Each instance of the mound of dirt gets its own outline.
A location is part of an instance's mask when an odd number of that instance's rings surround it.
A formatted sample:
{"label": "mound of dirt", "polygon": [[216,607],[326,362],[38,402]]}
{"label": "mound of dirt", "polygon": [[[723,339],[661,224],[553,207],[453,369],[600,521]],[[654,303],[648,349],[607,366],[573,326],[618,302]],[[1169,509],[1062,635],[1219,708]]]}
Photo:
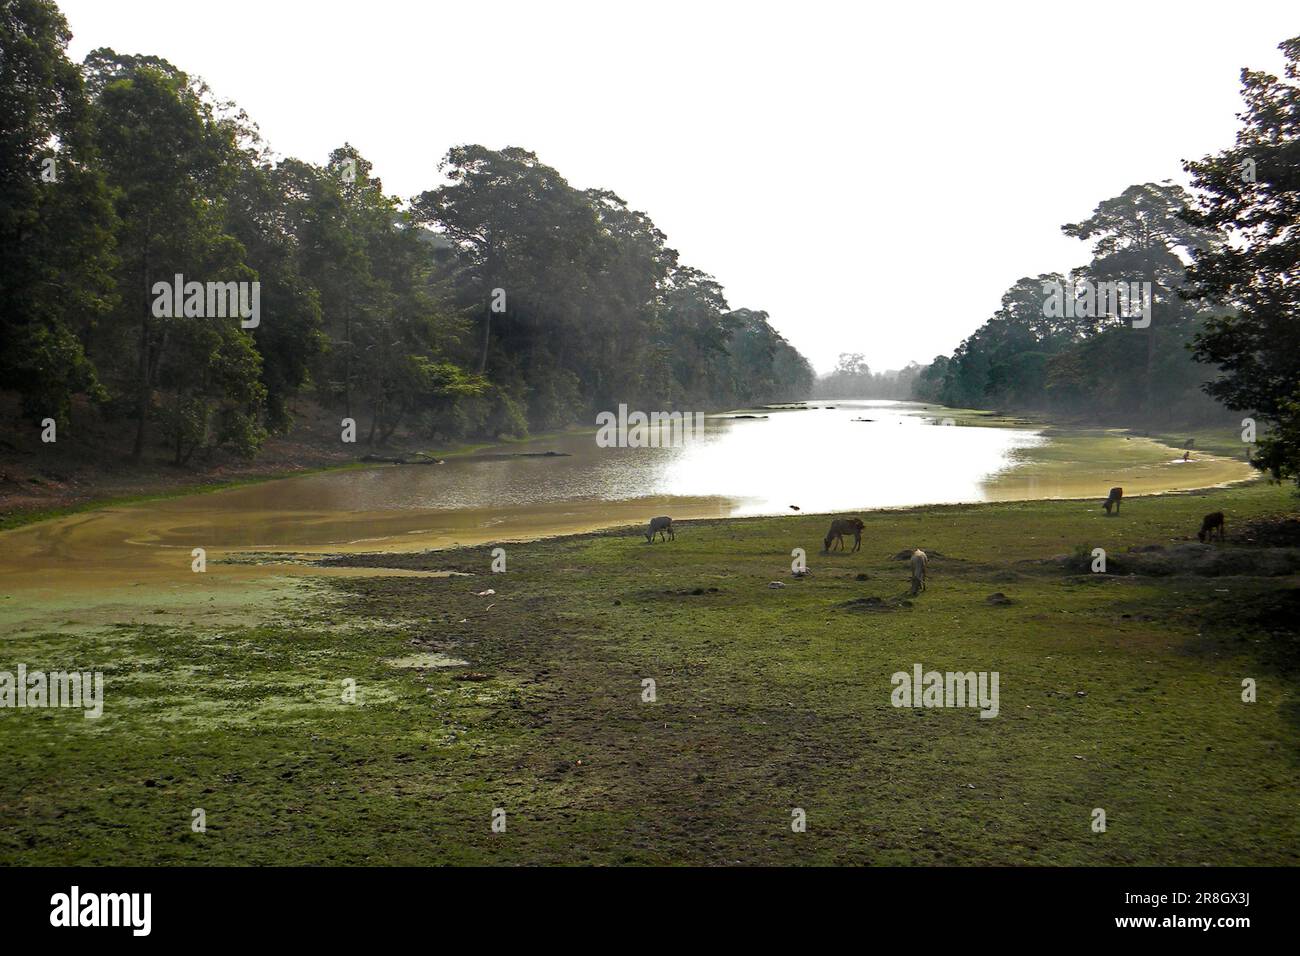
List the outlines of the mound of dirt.
{"label": "mound of dirt", "polygon": [[1230,535],[1234,542],[1248,545],[1272,547],[1300,547],[1300,515],[1277,515],[1246,522],[1233,529]]}
{"label": "mound of dirt", "polygon": [[[1107,574],[1114,575],[1164,576],[1191,575],[1214,577],[1229,576],[1250,576],[1271,577],[1300,573],[1300,548],[1273,547],[1267,548],[1227,546],[1196,542],[1190,542],[1152,550],[1145,548],[1107,557]],[[1062,555],[1052,560],[1072,573],[1081,573],[1074,555]]]}
{"label": "mound of dirt", "polygon": [[1016,603],[1001,592],[996,592],[989,595],[986,599],[986,604],[997,606],[1007,606]]}

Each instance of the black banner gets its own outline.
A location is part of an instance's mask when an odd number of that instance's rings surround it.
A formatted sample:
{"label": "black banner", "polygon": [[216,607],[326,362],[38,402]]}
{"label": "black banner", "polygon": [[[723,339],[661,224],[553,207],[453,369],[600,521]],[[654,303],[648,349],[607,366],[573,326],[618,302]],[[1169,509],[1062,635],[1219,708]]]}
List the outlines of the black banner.
{"label": "black banner", "polygon": [[1293,919],[1286,906],[1295,871],[1283,869],[873,869],[867,870],[719,869],[617,870],[563,869],[120,869],[11,869],[0,872],[6,940],[76,933],[80,942],[95,939],[187,941],[262,940],[342,942],[475,927],[493,937],[585,937],[592,926],[614,919],[651,934],[684,918],[729,926],[729,932],[766,931],[781,922],[796,930],[840,925],[857,936],[901,933],[919,943],[938,933],[935,941],[1097,938],[1186,941],[1202,938],[1224,947],[1281,933]]}

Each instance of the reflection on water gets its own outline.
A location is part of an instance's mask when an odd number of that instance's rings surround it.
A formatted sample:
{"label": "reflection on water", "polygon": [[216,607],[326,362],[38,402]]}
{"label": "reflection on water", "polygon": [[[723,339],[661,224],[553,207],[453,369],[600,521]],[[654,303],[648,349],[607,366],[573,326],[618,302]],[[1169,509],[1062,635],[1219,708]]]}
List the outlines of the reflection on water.
{"label": "reflection on water", "polygon": [[[0,538],[0,580],[9,596],[26,589],[53,589],[75,605],[74,590],[143,587],[153,596],[160,586],[186,592],[200,584],[236,583],[271,574],[312,574],[302,563],[262,568],[222,560],[241,551],[317,553],[346,550],[413,550],[514,540],[643,523],[656,514],[680,519],[768,514],[842,512],[920,504],[1034,498],[1103,496],[1112,485],[1124,485],[1127,496],[1240,480],[1252,472],[1244,463],[1202,455],[1184,464],[1173,449],[1145,440],[1104,433],[1054,433],[1049,439],[1039,429],[939,425],[947,410],[905,402],[840,402],[835,407],[772,411],[762,418],[709,417],[703,439],[679,448],[600,448],[591,432],[535,441],[485,455],[453,458],[441,465],[393,466],[318,474],[144,504],[109,507],[6,532]],[[208,549],[208,574],[190,573],[190,550]],[[510,457],[561,451],[568,457]]]}
{"label": "reflection on water", "polygon": [[1007,466],[1010,452],[1044,442],[1038,431],[938,426],[936,413],[906,402],[837,402],[835,408],[769,412],[767,419],[709,417],[703,438],[679,448],[598,448],[592,434],[572,435],[528,445],[524,451],[563,451],[571,457],[490,459],[452,459],[442,466],[407,466],[321,475],[251,487],[238,493],[239,506],[262,510],[402,511],[412,509],[462,510],[564,502],[617,501],[648,497],[719,497],[733,500],[732,515],[787,514],[790,504],[809,512],[986,500],[985,480]]}

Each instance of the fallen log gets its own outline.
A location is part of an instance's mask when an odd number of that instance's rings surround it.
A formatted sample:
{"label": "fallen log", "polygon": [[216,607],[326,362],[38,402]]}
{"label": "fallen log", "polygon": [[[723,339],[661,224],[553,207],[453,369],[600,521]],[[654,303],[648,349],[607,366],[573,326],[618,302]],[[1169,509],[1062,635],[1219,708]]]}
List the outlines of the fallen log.
{"label": "fallen log", "polygon": [[368,463],[386,463],[404,465],[410,464],[421,465],[438,465],[443,464],[445,460],[434,458],[424,453],[416,453],[408,456],[392,457],[371,454],[367,454],[359,460]]}

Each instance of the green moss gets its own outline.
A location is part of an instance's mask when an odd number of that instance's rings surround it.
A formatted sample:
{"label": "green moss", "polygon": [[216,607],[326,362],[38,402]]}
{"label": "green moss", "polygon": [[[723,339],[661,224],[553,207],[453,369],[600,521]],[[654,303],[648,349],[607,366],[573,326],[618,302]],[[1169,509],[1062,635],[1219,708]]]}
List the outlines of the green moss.
{"label": "green moss", "polygon": [[[7,638],[4,665],[105,670],[108,702],[99,722],[66,711],[5,711],[0,720],[7,772],[0,777],[0,863],[60,864],[798,863],[803,864],[1297,864],[1300,860],[1295,623],[1261,614],[1295,579],[1075,576],[1045,558],[1100,546],[1111,552],[1190,537],[1206,510],[1227,511],[1230,533],[1247,518],[1295,508],[1288,489],[1256,483],[1215,492],[1134,499],[1110,519],[1092,501],[1020,502],[869,513],[859,554],[817,554],[827,518],[811,516],[681,523],[674,543],[649,545],[632,530],[508,545],[510,573],[490,576],[495,595],[480,598],[488,568],[482,548],[402,557],[402,566],[482,568],[479,578],[343,577],[317,583],[331,599],[285,604],[259,627],[174,626],[166,617],[93,636],[55,633]],[[927,669],[1000,672],[1000,716],[982,721],[974,709],[894,709],[890,676],[919,662]],[[935,553],[928,590],[906,606],[906,566],[890,556],[916,544]],[[468,668],[397,669],[393,662],[442,654],[469,661]],[[855,613],[838,605],[864,595],[885,598],[894,610]],[[795,580],[789,566],[793,548],[805,548],[813,576]],[[1240,701],[1242,678],[1258,681],[1258,703]],[[190,832],[191,809],[206,810],[208,833]],[[790,831],[792,808],[807,812],[807,833]],[[493,808],[507,810],[507,832],[491,832]],[[1090,831],[1093,808],[1106,810],[1107,832]],[[355,680],[358,704],[341,699],[345,680]],[[655,703],[642,702],[645,678],[655,680]],[[985,602],[997,590],[1014,602],[1005,607]]]}

